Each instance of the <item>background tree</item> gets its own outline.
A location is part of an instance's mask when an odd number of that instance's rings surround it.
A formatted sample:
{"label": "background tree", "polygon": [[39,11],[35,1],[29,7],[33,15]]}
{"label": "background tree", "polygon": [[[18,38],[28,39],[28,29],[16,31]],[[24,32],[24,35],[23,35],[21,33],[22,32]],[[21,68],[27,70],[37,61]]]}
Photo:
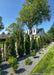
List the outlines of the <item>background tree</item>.
{"label": "background tree", "polygon": [[8,37],[6,40],[6,61],[9,57],[13,57],[11,56],[16,57],[15,45],[15,41],[13,37],[11,36],[12,37]]}
{"label": "background tree", "polygon": [[30,52],[30,38],[28,34],[28,32],[25,36],[25,50],[26,54],[29,54]]}
{"label": "background tree", "polygon": [[23,8],[21,9],[19,13],[21,18],[22,22],[26,25],[31,29],[34,25],[38,25],[42,23],[44,21],[48,20],[49,22],[50,18],[50,11],[51,13],[50,9],[50,5],[48,4],[48,0],[25,0],[25,3],[23,4]]}
{"label": "background tree", "polygon": [[49,36],[45,36],[45,44],[49,44],[50,42],[50,37]]}
{"label": "background tree", "polygon": [[24,26],[22,22],[20,17],[16,18],[17,23],[16,21],[16,23],[12,23],[11,25],[7,26],[9,27],[5,30],[9,32],[8,33],[12,34],[12,36],[13,34],[15,38],[19,37],[17,36],[19,31],[22,31],[20,32],[24,33]]}
{"label": "background tree", "polygon": [[18,36],[17,39],[17,50],[20,58],[21,57],[24,55],[24,38],[22,32],[19,32],[17,36]]}
{"label": "background tree", "polygon": [[0,48],[0,65],[2,61],[2,57],[1,46]]}
{"label": "background tree", "polygon": [[0,15],[0,31],[5,28],[4,27],[2,20],[2,17]]}
{"label": "background tree", "polygon": [[54,24],[53,22],[52,26],[48,32],[48,36],[51,38],[54,38]]}
{"label": "background tree", "polygon": [[31,50],[35,49],[35,45],[34,36],[32,35],[30,43],[30,48]]}

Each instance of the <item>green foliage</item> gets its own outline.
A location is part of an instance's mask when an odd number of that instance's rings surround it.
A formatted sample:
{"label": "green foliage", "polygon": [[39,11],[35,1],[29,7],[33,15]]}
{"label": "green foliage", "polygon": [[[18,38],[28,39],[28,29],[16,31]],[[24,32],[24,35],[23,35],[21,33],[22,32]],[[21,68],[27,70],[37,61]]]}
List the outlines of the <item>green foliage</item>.
{"label": "green foliage", "polygon": [[6,54],[6,61],[8,58],[10,57],[8,56],[13,57],[11,56],[16,57],[15,45],[15,41],[13,37],[11,36],[12,37],[8,37],[6,40],[6,51],[5,56]]}
{"label": "green foliage", "polygon": [[[49,31],[48,30],[48,35],[50,38],[54,38],[54,28],[52,27],[51,27]],[[54,22],[53,25],[51,25],[54,26]]]}
{"label": "green foliage", "polygon": [[24,54],[24,38],[22,33],[20,31],[17,36],[18,36],[17,43],[17,50],[20,57],[22,57]]}
{"label": "green foliage", "polygon": [[19,13],[21,18],[22,22],[26,25],[31,29],[33,26],[34,25],[39,25],[40,24],[44,21],[48,20],[49,22],[50,18],[50,11],[51,13],[50,9],[50,5],[48,4],[48,0],[26,0],[24,4],[23,3],[23,8],[21,9]]}
{"label": "green foliage", "polygon": [[49,36],[45,36],[45,40],[46,38],[45,43],[49,44],[50,43],[50,39]]}
{"label": "green foliage", "polygon": [[14,72],[16,72],[17,68],[18,68],[17,63],[17,59],[13,57],[9,57],[8,62],[7,60],[8,64],[11,64],[11,68],[12,67]]}
{"label": "green foliage", "polygon": [[30,48],[31,50],[35,49],[35,43],[34,36],[32,35],[30,43]]}
{"label": "green foliage", "polygon": [[13,75],[13,73],[10,74]]}
{"label": "green foliage", "polygon": [[25,50],[26,54],[29,54],[30,52],[30,38],[28,34],[28,32],[25,36]]}
{"label": "green foliage", "polygon": [[31,59],[27,58],[25,61],[26,66],[27,65],[30,65],[31,63]]}
{"label": "green foliage", "polygon": [[2,17],[0,15],[0,31],[5,28],[4,27],[2,20]]}
{"label": "green foliage", "polygon": [[1,47],[0,49],[0,65],[2,61],[2,56]]}
{"label": "green foliage", "polygon": [[19,17],[15,19],[17,20],[16,21],[18,22],[10,24],[6,30],[7,32],[8,30],[8,34],[9,33],[13,35],[14,35],[15,39],[16,38],[18,37],[18,33],[20,30],[23,34],[24,32],[24,26],[22,22],[20,17]]}
{"label": "green foliage", "polygon": [[38,49],[38,42],[35,37],[35,49]]}
{"label": "green foliage", "polygon": [[45,46],[44,44],[44,48],[45,48],[49,45],[47,43]]}
{"label": "green foliage", "polygon": [[40,53],[41,49],[42,50],[41,48],[38,52]]}
{"label": "green foliage", "polygon": [[38,39],[38,48],[39,50],[41,46],[41,42],[39,37]]}
{"label": "green foliage", "polygon": [[1,71],[0,74],[1,75]]}
{"label": "green foliage", "polygon": [[31,52],[31,56],[35,56],[36,54],[36,50],[33,50],[33,52]]}
{"label": "green foliage", "polygon": [[[46,54],[40,61],[34,68],[30,73],[29,75],[33,74],[31,73],[36,73],[34,74],[38,73],[50,73],[46,75],[50,75],[50,74],[54,75],[54,45],[53,45]],[[41,75],[45,75],[43,74],[41,74]],[[38,74],[36,74],[38,75],[40,75]]]}

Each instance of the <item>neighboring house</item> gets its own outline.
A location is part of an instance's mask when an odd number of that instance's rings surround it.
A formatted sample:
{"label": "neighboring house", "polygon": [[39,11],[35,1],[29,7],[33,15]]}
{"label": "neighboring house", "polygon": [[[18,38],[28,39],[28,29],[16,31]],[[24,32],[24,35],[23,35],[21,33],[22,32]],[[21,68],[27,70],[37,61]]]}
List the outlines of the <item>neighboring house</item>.
{"label": "neighboring house", "polygon": [[46,36],[46,35],[43,28],[41,28],[39,29],[34,27],[34,28],[31,29],[33,30],[28,29],[26,30],[26,34],[27,32],[30,37],[30,41],[32,36],[33,34],[35,39],[35,37],[38,38],[41,36]]}

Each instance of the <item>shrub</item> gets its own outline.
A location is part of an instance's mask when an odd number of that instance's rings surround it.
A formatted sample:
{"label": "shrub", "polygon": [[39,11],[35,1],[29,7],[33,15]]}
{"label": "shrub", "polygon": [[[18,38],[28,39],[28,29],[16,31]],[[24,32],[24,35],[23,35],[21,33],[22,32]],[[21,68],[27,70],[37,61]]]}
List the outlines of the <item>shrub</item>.
{"label": "shrub", "polygon": [[31,63],[31,59],[27,58],[25,61],[26,66],[27,65],[30,65]]}
{"label": "shrub", "polygon": [[10,74],[13,75],[13,73]]}
{"label": "shrub", "polygon": [[42,50],[41,48],[38,52],[40,53],[41,49]]}
{"label": "shrub", "polygon": [[16,57],[15,45],[15,41],[13,37],[11,36],[10,38],[9,36],[6,40],[6,54],[5,52],[6,60],[10,59],[9,58],[9,57],[13,57],[11,56]]}
{"label": "shrub", "polygon": [[45,48],[49,45],[47,44],[43,47]]}
{"label": "shrub", "polygon": [[16,72],[17,68],[18,68],[17,63],[17,59],[13,57],[9,57],[8,62],[7,60],[8,64],[11,64],[11,68],[12,67],[14,72]]}
{"label": "shrub", "polygon": [[1,47],[0,49],[0,65],[2,61],[2,56]]}
{"label": "shrub", "polygon": [[18,33],[17,44],[17,50],[20,58],[21,57],[24,55],[24,38],[22,33],[20,32]]}
{"label": "shrub", "polygon": [[31,56],[35,56],[36,54],[36,50],[33,50],[33,52],[31,52]]}
{"label": "shrub", "polygon": [[25,50],[26,54],[29,54],[30,52],[30,38],[28,34],[28,32],[25,36]]}

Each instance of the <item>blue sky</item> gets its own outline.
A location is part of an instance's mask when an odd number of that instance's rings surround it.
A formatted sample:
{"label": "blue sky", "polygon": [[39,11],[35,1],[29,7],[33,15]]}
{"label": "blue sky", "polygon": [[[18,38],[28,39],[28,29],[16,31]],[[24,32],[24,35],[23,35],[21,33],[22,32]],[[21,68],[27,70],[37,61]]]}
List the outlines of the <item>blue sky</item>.
{"label": "blue sky", "polygon": [[[2,16],[5,29],[0,32],[0,33],[4,31],[7,32],[5,30],[8,26],[9,25],[14,22],[16,22],[16,17],[19,17],[19,12],[22,8],[22,4],[26,1],[24,0],[0,0],[0,16]],[[37,27],[40,28],[44,28],[45,32],[47,32],[50,28],[54,21],[54,0],[49,0],[49,3],[51,7],[50,8],[52,12],[51,13],[51,18],[50,22],[47,21],[42,23],[42,24]],[[26,27],[25,28],[26,30]]]}

